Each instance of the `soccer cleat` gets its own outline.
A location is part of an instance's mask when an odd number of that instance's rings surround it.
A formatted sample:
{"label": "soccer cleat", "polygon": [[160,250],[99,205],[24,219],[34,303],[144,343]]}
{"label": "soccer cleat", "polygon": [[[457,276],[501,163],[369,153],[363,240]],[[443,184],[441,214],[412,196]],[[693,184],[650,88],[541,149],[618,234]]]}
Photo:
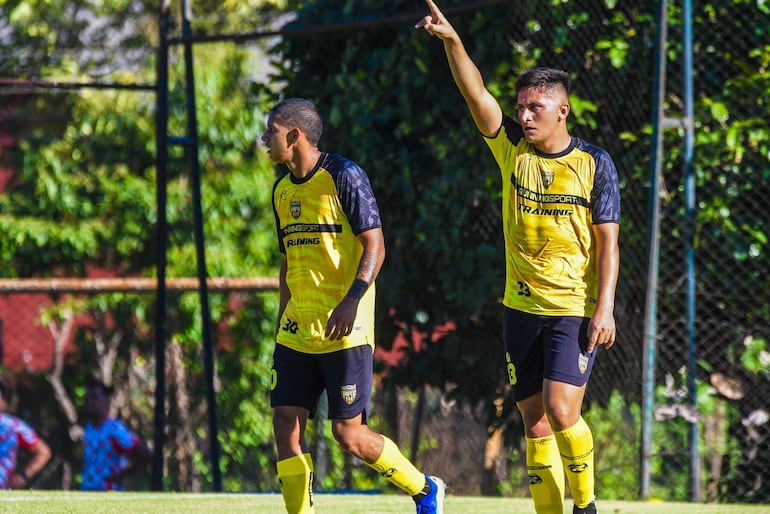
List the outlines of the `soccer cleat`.
{"label": "soccer cleat", "polygon": [[416,505],[416,514],[443,514],[443,504],[446,488],[445,482],[440,477],[430,476],[426,476],[426,481],[431,487],[430,492],[423,495],[419,495],[419,500],[415,497]]}
{"label": "soccer cleat", "polygon": [[576,505],[573,506],[573,514],[597,514],[597,510],[594,502],[592,502],[583,508],[580,508]]}

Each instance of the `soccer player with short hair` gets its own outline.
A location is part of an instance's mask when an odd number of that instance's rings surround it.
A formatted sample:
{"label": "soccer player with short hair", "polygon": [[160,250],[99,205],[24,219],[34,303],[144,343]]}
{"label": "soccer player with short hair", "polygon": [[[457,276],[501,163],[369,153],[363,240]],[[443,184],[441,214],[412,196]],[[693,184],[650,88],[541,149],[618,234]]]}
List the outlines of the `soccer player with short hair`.
{"label": "soccer player with short hair", "polygon": [[321,395],[326,390],[333,436],[343,449],[355,456],[414,498],[418,514],[441,513],[445,487],[441,479],[425,475],[406,459],[392,440],[369,429],[368,420],[372,381],[374,334],[375,281],[385,257],[385,247],[378,206],[367,175],[356,163],[344,157],[319,150],[318,145],[323,129],[322,119],[314,103],[307,99],[291,98],[278,103],[271,111],[262,137],[272,161],[285,164],[290,171],[276,181],[273,191],[273,202],[279,247],[282,255],[279,277],[280,300],[272,374],[271,406],[278,459],[277,470],[286,509],[290,514],[313,513],[313,462],[304,437],[308,419],[314,415]]}
{"label": "soccer player with short hair", "polygon": [[581,415],[582,403],[598,346],[611,347],[615,341],[614,297],[619,270],[618,244],[620,204],[618,177],[614,163],[606,151],[570,134],[567,127],[570,81],[566,72],[549,68],[538,68],[524,72],[517,80],[517,120],[504,114],[499,104],[486,87],[479,70],[469,56],[457,32],[432,0],[425,0],[431,13],[415,24],[443,41],[451,73],[499,167],[502,177],[503,220],[506,254],[506,276],[504,300],[504,339],[509,377],[524,425],[531,494],[538,514],[562,514],[566,474],[574,504],[573,513],[596,513],[594,486],[594,449],[591,431]]}

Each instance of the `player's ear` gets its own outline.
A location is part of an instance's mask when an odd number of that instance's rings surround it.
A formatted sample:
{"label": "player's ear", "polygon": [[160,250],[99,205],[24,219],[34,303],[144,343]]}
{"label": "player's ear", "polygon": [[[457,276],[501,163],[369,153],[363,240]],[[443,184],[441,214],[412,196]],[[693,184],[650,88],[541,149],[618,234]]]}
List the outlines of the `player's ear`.
{"label": "player's ear", "polygon": [[560,105],[559,110],[559,116],[558,114],[559,121],[565,120],[568,116],[570,112],[571,109],[569,103],[565,103]]}

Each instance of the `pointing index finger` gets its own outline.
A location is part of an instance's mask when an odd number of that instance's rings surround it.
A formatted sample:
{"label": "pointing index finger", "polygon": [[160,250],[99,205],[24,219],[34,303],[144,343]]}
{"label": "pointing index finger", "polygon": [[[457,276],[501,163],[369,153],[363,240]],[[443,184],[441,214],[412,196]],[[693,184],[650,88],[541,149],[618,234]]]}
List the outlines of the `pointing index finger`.
{"label": "pointing index finger", "polygon": [[434,0],[426,0],[426,4],[427,4],[431,12],[431,15],[434,19],[434,21],[438,21],[438,19],[441,14],[441,12],[438,7],[433,1]]}

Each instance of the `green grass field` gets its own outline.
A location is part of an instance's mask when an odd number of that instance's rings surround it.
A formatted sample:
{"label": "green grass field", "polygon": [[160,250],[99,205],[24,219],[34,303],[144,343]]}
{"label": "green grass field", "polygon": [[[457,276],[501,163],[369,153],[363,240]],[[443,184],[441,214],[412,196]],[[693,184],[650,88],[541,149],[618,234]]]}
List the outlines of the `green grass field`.
{"label": "green grass field", "polygon": [[[0,512],[19,514],[104,514],[108,513],[233,514],[242,513],[285,514],[281,497],[276,494],[152,493],[90,493],[51,491],[0,491]],[[404,495],[382,494],[317,494],[316,499],[316,514],[397,514],[414,512],[413,502]],[[598,505],[600,514],[770,514],[770,505],[728,505],[652,502],[632,502],[600,501]],[[448,495],[445,502],[445,514],[534,514],[534,509],[529,499],[510,499],[454,496]],[[565,514],[571,514],[571,504],[565,504]]]}

